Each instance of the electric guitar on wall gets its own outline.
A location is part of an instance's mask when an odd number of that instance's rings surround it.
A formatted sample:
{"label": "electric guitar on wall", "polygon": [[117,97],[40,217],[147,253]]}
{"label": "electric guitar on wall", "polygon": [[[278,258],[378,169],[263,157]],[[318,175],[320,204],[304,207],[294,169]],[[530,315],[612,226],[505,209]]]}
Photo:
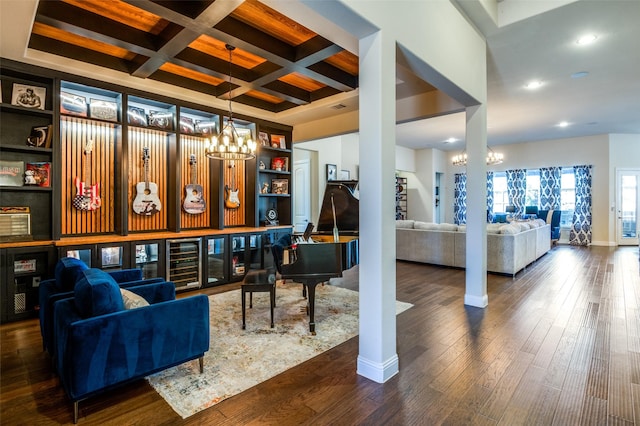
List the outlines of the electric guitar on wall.
{"label": "electric guitar on wall", "polygon": [[73,200],[73,206],[79,210],[91,211],[96,210],[101,207],[101,199],[99,193],[100,192],[99,183],[91,185],[92,163],[91,157],[93,142],[93,140],[89,140],[86,144],[84,150],[84,174],[82,182],[77,175],[74,179],[74,184],[76,188],[76,194]]}
{"label": "electric guitar on wall", "polygon": [[[236,209],[240,207],[240,202],[238,194],[239,192],[238,188],[233,189],[235,186],[235,173],[233,169],[231,174],[232,178],[231,186],[225,184],[225,199],[224,203],[226,208],[231,209]],[[230,168],[235,168],[235,163],[231,162]]]}
{"label": "electric guitar on wall", "polygon": [[149,216],[158,213],[161,209],[161,203],[158,197],[158,191],[157,184],[153,182],[149,182],[149,147],[143,147],[144,177],[144,182],[138,182],[136,185],[136,195],[134,199],[132,208],[135,213]]}
{"label": "electric guitar on wall", "polygon": [[190,184],[185,185],[185,197],[183,205],[183,209],[188,213],[193,214],[199,214],[204,212],[206,208],[206,203],[203,197],[203,190],[202,185],[196,184],[197,176],[196,155],[191,154],[189,163],[191,168],[191,177]]}

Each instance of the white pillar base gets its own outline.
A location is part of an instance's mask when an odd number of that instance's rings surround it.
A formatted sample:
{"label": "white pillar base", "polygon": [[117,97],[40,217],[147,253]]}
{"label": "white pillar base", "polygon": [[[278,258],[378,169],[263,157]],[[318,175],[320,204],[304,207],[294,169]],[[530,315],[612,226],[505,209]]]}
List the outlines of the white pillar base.
{"label": "white pillar base", "polygon": [[366,359],[359,355],[357,361],[357,374],[379,383],[384,383],[399,372],[399,363],[397,353],[394,356],[383,363],[379,363]]}
{"label": "white pillar base", "polygon": [[465,294],[464,300],[464,304],[467,305],[481,308],[485,308],[488,304],[488,295],[480,296]]}

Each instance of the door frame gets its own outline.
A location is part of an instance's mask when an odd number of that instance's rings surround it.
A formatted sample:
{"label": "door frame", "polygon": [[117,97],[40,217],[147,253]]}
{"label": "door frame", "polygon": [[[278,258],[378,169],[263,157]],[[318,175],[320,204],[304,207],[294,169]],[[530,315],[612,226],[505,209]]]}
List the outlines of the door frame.
{"label": "door frame", "polygon": [[[619,245],[639,245],[639,240],[638,236],[640,217],[640,169],[634,168],[616,168],[615,187],[616,204],[615,211],[615,227],[616,243]],[[636,238],[624,238],[622,235],[622,203],[621,180],[623,175],[636,175],[637,179],[636,196]]]}

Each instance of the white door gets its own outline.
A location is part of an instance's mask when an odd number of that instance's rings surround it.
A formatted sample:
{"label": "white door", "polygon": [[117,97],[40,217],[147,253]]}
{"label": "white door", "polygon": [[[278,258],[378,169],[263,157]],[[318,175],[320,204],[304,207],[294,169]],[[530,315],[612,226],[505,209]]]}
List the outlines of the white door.
{"label": "white door", "polygon": [[295,190],[293,194],[293,207],[294,215],[293,219],[294,228],[294,232],[303,232],[311,218],[311,188],[310,159],[304,159],[294,162],[293,177],[293,186]]}
{"label": "white door", "polygon": [[638,234],[640,226],[638,219],[640,211],[640,170],[618,170],[617,175],[617,241],[618,245],[638,245],[639,241]]}

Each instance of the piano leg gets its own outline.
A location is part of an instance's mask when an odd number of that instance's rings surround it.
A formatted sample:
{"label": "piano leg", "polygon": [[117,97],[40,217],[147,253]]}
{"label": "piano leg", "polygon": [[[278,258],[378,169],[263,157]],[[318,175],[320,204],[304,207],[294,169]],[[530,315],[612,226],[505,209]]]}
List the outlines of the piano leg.
{"label": "piano leg", "polygon": [[309,328],[312,335],[316,335],[315,326],[315,294],[316,286],[320,283],[315,281],[310,281],[305,283],[305,288],[307,289],[308,295],[309,319]]}

